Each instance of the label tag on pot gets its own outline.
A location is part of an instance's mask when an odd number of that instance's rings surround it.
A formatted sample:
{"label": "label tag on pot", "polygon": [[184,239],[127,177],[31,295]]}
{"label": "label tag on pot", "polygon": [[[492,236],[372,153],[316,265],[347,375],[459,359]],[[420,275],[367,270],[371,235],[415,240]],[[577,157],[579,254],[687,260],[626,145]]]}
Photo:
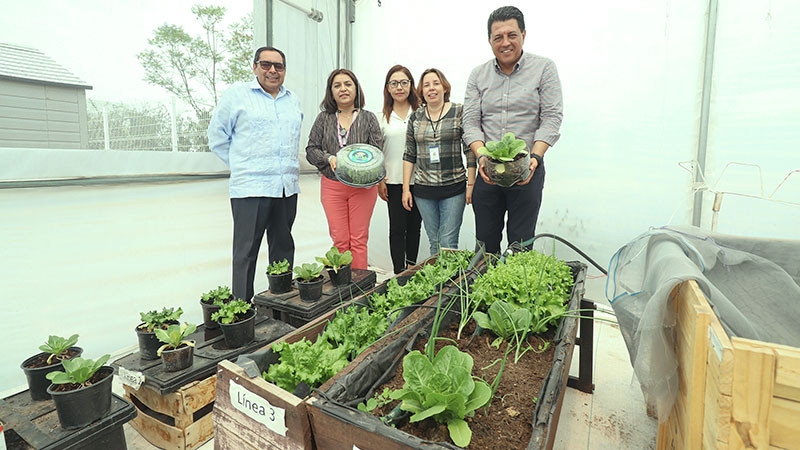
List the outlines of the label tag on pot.
{"label": "label tag on pot", "polygon": [[145,381],[145,377],[143,373],[126,369],[123,367],[118,367],[118,375],[122,383],[134,389],[138,390]]}
{"label": "label tag on pot", "polygon": [[229,386],[229,392],[231,404],[237,409],[252,419],[264,425],[273,432],[285,437],[287,429],[285,422],[285,410],[272,405],[265,399],[231,380]]}

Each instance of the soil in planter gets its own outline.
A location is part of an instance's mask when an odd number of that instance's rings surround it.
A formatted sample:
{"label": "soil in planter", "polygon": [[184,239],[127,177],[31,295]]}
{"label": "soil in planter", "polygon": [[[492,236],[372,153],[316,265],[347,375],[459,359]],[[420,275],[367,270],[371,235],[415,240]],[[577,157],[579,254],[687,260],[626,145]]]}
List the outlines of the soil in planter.
{"label": "soil in planter", "polygon": [[88,380],[83,385],[79,384],[68,383],[60,384],[52,384],[52,391],[60,392],[64,392],[76,390],[82,387],[91,385],[99,382],[108,376],[113,376],[113,372],[107,372],[103,373],[99,370]]}
{"label": "soil in planter", "polygon": [[[512,350],[509,354],[499,386],[486,413],[483,407],[478,409],[472,418],[466,418],[472,433],[469,449],[497,448],[498,442],[503,442],[503,448],[514,449],[526,449],[532,433],[533,412],[536,406],[534,400],[539,394],[543,382],[552,365],[554,350],[552,342],[555,332],[551,329],[541,337],[533,336],[528,338],[528,342],[536,350],[547,341],[552,343],[541,353],[536,353],[532,350],[527,351],[517,364],[512,361],[516,353]],[[491,331],[485,331],[483,335],[476,336],[469,348],[465,348],[475,328],[475,322],[471,321],[462,332],[462,337],[458,344],[459,349],[471,355],[474,361],[472,375],[481,378],[491,385],[500,368],[500,362],[482,371],[505,353],[506,346],[505,341],[499,349],[489,346],[496,337]],[[398,429],[426,440],[452,443],[446,424],[440,424],[431,418],[419,422],[402,424]],[[393,379],[376,391],[381,393],[386,386],[391,390],[400,389],[404,385],[402,363],[400,363]],[[400,401],[394,402],[372,411],[373,415],[380,417],[387,415]],[[458,323],[454,323],[447,331],[440,332],[440,336],[456,340]],[[452,341],[436,340],[436,354],[445,345],[452,345]],[[413,349],[423,352],[427,339],[420,339]]]}
{"label": "soil in planter", "polygon": [[80,355],[80,351],[72,349],[68,349],[66,352],[68,356],[59,358],[53,358],[52,362],[48,363],[47,360],[50,354],[46,354],[40,355],[27,364],[26,363],[25,368],[37,368],[46,367],[51,365],[56,364],[61,361],[68,360]]}

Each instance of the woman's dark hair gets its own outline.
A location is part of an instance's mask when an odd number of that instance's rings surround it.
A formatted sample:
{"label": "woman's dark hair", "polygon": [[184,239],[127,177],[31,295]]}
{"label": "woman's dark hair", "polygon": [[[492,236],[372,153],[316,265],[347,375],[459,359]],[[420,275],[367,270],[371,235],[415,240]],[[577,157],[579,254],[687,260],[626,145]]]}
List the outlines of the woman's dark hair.
{"label": "woman's dark hair", "polygon": [[410,82],[408,98],[412,111],[417,109],[419,105],[419,98],[416,91],[414,79],[409,69],[401,65],[395,65],[389,69],[386,75],[383,93],[384,101],[383,114],[388,124],[393,108],[394,100],[388,88],[388,84],[392,75],[399,71],[403,72],[408,78]]}
{"label": "woman's dark hair", "polygon": [[365,104],[364,94],[360,84],[354,73],[347,69],[342,68],[333,70],[327,80],[325,97],[320,105],[321,109],[329,113],[334,113],[339,109],[331,91],[334,78],[338,75],[344,74],[351,78],[356,88],[356,94],[354,102],[354,108],[358,109],[362,109]]}
{"label": "woman's dark hair", "polygon": [[508,20],[515,19],[517,22],[520,32],[525,32],[525,26],[523,13],[517,8],[513,6],[505,6],[495,9],[490,15],[488,20],[487,31],[489,39],[491,39],[491,30],[493,22],[503,22]]}
{"label": "woman's dark hair", "polygon": [[450,97],[451,88],[450,84],[444,75],[439,69],[433,68],[429,68],[424,71],[420,77],[420,83],[417,89],[417,93],[423,104],[427,104],[425,101],[423,94],[423,87],[424,77],[428,74],[433,73],[437,75],[445,91],[444,96],[444,102],[448,102]]}

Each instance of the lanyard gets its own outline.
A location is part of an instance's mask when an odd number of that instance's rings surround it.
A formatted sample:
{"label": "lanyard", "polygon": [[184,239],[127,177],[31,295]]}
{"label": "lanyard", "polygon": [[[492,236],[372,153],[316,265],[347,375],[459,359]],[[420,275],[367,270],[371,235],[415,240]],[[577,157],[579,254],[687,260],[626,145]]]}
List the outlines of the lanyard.
{"label": "lanyard", "polygon": [[434,136],[434,139],[437,139],[437,133],[439,125],[442,119],[443,119],[444,111],[446,104],[443,104],[440,112],[439,117],[436,121],[433,121],[431,117],[430,112],[427,107],[425,111],[428,119],[431,122]]}
{"label": "lanyard", "polygon": [[337,136],[340,147],[341,148],[345,146],[349,137],[350,130],[354,123],[358,114],[357,110],[353,112],[353,116],[350,127],[346,130],[342,127],[338,119],[339,113],[338,110],[336,114],[337,122]]}

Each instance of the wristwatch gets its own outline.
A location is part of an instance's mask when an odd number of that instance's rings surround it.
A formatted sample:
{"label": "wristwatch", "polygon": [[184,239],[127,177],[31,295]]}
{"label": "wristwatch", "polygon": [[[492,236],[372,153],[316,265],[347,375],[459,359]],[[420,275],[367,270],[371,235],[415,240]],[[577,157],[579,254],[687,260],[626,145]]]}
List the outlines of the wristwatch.
{"label": "wristwatch", "polygon": [[537,167],[542,166],[544,165],[543,158],[539,155],[535,153],[531,153],[530,155],[532,159],[533,158],[537,160]]}

